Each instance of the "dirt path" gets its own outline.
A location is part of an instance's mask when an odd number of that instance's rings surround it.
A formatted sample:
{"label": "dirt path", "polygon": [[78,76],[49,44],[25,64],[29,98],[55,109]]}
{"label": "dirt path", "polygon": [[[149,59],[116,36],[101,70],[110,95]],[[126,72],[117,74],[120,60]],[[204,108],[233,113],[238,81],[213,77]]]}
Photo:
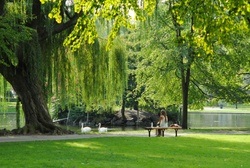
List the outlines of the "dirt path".
{"label": "dirt path", "polygon": [[[5,142],[17,142],[36,141],[56,140],[67,140],[91,138],[108,137],[125,137],[123,136],[130,137],[148,137],[148,133],[145,129],[145,131],[136,132],[132,131],[113,132],[109,132],[104,134],[95,133],[91,134],[79,134],[59,135],[16,135],[0,136],[0,143]],[[250,130],[242,131],[238,131],[232,130],[228,131],[222,130],[215,130],[211,132],[186,132],[182,131],[178,132],[178,136],[184,136],[190,133],[193,134],[197,133],[200,134],[246,134],[250,135]],[[165,133],[165,137],[174,137],[175,135],[173,131]],[[155,135],[151,133],[151,137],[155,137]]]}

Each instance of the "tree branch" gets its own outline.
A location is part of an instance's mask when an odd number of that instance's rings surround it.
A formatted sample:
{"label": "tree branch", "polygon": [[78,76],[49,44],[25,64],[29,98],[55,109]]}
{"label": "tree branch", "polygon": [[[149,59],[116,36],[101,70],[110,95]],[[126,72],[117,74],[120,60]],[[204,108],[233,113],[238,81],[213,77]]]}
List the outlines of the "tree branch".
{"label": "tree branch", "polygon": [[42,41],[44,41],[46,39],[51,35],[55,35],[75,25],[77,21],[77,19],[81,16],[82,12],[75,14],[70,20],[66,22],[61,24],[57,24],[53,30],[51,34],[50,34],[46,31],[44,29],[44,31],[40,33],[39,38],[40,36],[39,40]]}
{"label": "tree branch", "polygon": [[192,78],[193,79],[189,81],[194,84],[198,90],[200,90],[203,95],[209,96],[207,93],[202,90],[199,86],[200,85],[198,81],[191,76]]}

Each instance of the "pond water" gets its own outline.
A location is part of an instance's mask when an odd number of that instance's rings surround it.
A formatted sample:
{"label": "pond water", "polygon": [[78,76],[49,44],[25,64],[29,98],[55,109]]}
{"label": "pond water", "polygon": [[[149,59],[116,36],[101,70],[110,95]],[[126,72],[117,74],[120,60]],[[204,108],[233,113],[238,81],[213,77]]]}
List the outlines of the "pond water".
{"label": "pond water", "polygon": [[[4,129],[5,128],[9,130],[15,129],[17,127],[16,124],[16,113],[0,113],[0,129]],[[24,124],[24,118],[23,116],[20,117],[21,119],[20,123],[22,127]]]}
{"label": "pond water", "polygon": [[216,127],[235,128],[233,127],[242,128],[250,128],[250,113],[228,113],[202,112],[189,112],[188,117],[188,125],[190,128],[205,127]]}
{"label": "pond water", "polygon": [[[213,113],[201,112],[189,112],[188,117],[188,126],[191,128],[208,128],[206,127],[214,128],[222,127],[225,128],[250,128],[250,113],[219,113],[211,112]],[[4,129],[5,128],[9,130],[15,129],[16,127],[16,114],[14,113],[6,113],[4,114],[0,114],[0,129]],[[24,124],[24,119],[22,115],[21,120],[21,126],[25,125]],[[128,128],[125,127],[120,129],[125,131],[132,128]],[[131,129],[137,129],[137,127],[133,128]]]}

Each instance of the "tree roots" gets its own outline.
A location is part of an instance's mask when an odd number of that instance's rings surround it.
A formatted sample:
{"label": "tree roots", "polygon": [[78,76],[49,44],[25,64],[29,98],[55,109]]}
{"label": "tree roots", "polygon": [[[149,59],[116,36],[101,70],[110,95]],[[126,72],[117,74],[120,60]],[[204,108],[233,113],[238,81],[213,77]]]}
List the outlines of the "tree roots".
{"label": "tree roots", "polygon": [[0,130],[0,136],[17,135],[62,135],[69,134],[73,134],[76,133],[70,130],[63,129],[59,127],[56,126],[52,129],[34,129],[34,127],[30,126],[25,126],[23,127],[18,129],[8,130],[4,129]]}

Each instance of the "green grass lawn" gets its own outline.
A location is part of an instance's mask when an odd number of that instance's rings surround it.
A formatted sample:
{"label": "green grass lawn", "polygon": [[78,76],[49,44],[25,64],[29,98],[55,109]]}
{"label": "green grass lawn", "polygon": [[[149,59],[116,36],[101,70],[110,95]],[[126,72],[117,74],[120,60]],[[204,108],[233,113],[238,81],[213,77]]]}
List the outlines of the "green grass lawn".
{"label": "green grass lawn", "polygon": [[80,167],[89,168],[146,168],[168,167],[177,168],[194,168],[198,167],[205,168],[233,168],[250,167],[250,163],[249,159],[250,153],[250,135],[228,135],[191,133],[186,135],[182,135],[178,137],[111,137],[105,137],[76,140],[48,141],[22,142],[0,143],[0,163],[2,168],[11,168],[15,167],[36,168],[82,168]]}

